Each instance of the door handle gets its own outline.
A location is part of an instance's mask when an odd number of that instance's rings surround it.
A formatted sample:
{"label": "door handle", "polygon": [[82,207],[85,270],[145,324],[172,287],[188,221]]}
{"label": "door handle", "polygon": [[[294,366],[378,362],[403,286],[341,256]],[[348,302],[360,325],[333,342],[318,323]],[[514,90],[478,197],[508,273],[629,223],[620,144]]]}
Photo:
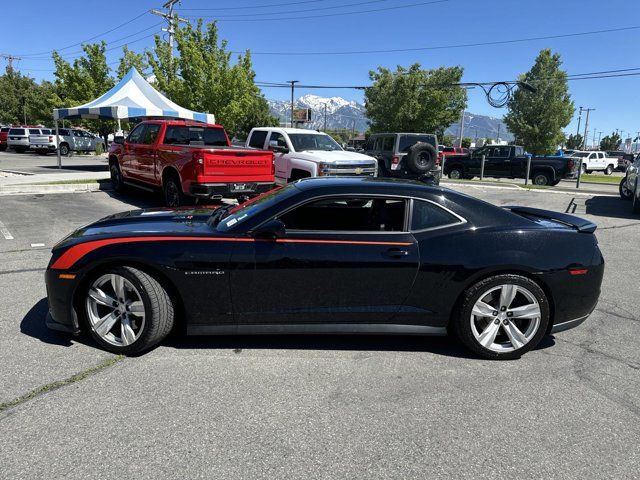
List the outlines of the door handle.
{"label": "door handle", "polygon": [[405,249],[397,248],[390,248],[383,253],[383,255],[392,258],[400,258],[405,257],[409,255],[409,251]]}

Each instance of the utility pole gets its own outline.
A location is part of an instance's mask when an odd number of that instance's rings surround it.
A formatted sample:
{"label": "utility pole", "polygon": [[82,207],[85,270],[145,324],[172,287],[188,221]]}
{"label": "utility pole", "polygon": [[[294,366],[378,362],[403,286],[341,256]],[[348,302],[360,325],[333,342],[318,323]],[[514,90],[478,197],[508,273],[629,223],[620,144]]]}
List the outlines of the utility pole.
{"label": "utility pole", "polygon": [[173,58],[175,29],[179,22],[188,23],[188,20],[182,18],[177,15],[174,15],[173,11],[175,4],[180,2],[180,0],[169,0],[164,3],[163,8],[167,10],[166,12],[154,9],[150,10],[150,13],[164,18],[168,23],[168,27],[161,29],[169,34],[169,38],[168,41],[172,58]]}
{"label": "utility pole", "polygon": [[597,130],[598,129],[594,128],[593,141],[592,145],[595,147],[596,145],[596,136]]}
{"label": "utility pole", "polygon": [[577,129],[576,136],[578,136],[580,131],[581,116],[582,114],[583,108],[582,106],[578,107],[580,108],[579,113],[579,117]]}
{"label": "utility pole", "polygon": [[0,54],[0,58],[2,58],[7,61],[7,69],[9,70],[13,70],[13,61],[22,59],[22,57],[15,56],[10,54]]}
{"label": "utility pole", "polygon": [[583,145],[583,149],[587,149],[587,139],[588,131],[589,115],[591,111],[595,111],[595,109],[591,108],[583,108],[582,110],[586,112],[585,127],[584,132]]}
{"label": "utility pole", "polygon": [[498,126],[497,136],[496,140],[498,143],[499,145],[500,139],[501,123],[499,123]]}
{"label": "utility pole", "polygon": [[325,102],[324,107],[324,130],[326,133],[327,125],[327,105]]}
{"label": "utility pole", "polygon": [[299,82],[300,81],[294,80],[286,82],[291,84],[291,128],[295,127],[294,126],[294,96],[295,84]]}
{"label": "utility pole", "polygon": [[597,146],[598,144],[598,148],[600,148],[600,146],[602,135],[603,132],[601,130],[599,133],[598,141]]}
{"label": "utility pole", "polygon": [[461,115],[460,126],[459,146],[460,147],[462,147],[462,141],[464,133],[464,120],[465,110],[463,110]]}

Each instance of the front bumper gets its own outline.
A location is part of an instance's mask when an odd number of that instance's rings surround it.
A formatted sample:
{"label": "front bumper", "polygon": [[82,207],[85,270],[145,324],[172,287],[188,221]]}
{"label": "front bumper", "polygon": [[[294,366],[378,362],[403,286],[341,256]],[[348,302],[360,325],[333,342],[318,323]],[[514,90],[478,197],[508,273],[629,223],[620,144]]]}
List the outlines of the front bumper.
{"label": "front bumper", "polygon": [[49,329],[66,333],[71,333],[69,334],[77,335],[80,333],[80,329],[76,326],[61,323],[56,321],[53,317],[50,310],[49,312],[48,310],[45,321],[45,324]]}
{"label": "front bumper", "polygon": [[236,182],[232,183],[192,183],[189,189],[189,195],[200,198],[234,198],[246,195],[257,195],[269,191],[275,187],[275,182]]}
{"label": "front bumper", "polygon": [[51,329],[76,334],[80,332],[78,317],[74,307],[73,297],[77,283],[73,280],[65,280],[59,278],[60,271],[49,269],[45,273],[45,279],[49,309],[45,322],[46,326]]}

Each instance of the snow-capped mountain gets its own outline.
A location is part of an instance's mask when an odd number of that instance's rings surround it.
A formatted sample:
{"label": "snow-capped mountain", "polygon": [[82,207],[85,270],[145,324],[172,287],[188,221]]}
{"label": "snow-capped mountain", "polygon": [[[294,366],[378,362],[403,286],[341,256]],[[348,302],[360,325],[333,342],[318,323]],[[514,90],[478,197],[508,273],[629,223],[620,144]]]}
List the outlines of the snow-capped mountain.
{"label": "snow-capped mountain", "polygon": [[[350,101],[340,97],[323,97],[311,94],[307,94],[300,97],[294,101],[295,108],[310,108],[312,112],[312,122],[306,126],[309,128],[318,129],[324,128],[325,104],[326,106],[326,123],[327,129],[347,129],[362,133],[368,129],[369,123],[366,117],[364,105],[354,101]],[[477,115],[466,112],[464,124],[464,136],[472,138],[495,138],[499,135],[503,140],[510,140],[514,137],[509,133],[501,119],[483,115]],[[272,115],[278,117],[283,124],[290,121],[290,101],[268,100]],[[449,135],[459,135],[460,123],[456,122],[446,129],[445,133]]]}

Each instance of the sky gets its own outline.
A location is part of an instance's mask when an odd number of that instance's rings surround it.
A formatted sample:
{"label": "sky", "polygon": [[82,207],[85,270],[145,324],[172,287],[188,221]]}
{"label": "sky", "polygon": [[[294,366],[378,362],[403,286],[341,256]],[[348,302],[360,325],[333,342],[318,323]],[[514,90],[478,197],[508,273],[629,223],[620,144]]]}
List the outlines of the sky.
{"label": "sky", "polygon": [[[564,69],[570,74],[637,68],[640,73],[640,59],[636,60],[640,36],[640,14],[637,0],[541,0],[367,0],[236,0],[229,2],[218,0],[182,0],[176,9],[182,17],[217,19],[221,38],[226,39],[231,51],[251,50],[257,81],[267,82],[296,80],[309,85],[368,85],[368,72],[380,66],[391,68],[419,63],[425,68],[460,65],[464,68],[463,82],[513,80],[530,68],[541,48],[550,48],[561,55]],[[109,49],[108,59],[115,70],[124,42],[133,50],[140,51],[153,45],[152,34],[159,32],[161,19],[144,11],[160,7],[164,0],[57,1],[53,10],[51,0],[29,0],[29,9],[19,2],[7,2],[3,7],[4,20],[0,29],[0,52],[24,57],[13,66],[38,80],[54,78],[50,50],[56,49],[67,58],[78,56],[79,42],[105,40]],[[635,136],[640,129],[640,79],[640,75],[611,78],[570,81],[570,93],[576,105],[596,109],[590,113],[589,134],[606,135],[616,129]],[[442,47],[627,28],[619,31],[501,44],[380,53],[334,54],[340,52]],[[490,106],[480,89],[469,90],[468,112],[501,118],[507,111]],[[323,96],[339,96],[362,102],[363,91],[351,89],[297,89],[296,96],[311,93]],[[272,99],[286,99],[291,94],[287,89],[264,88],[265,97]],[[576,133],[578,112],[565,132]],[[282,53],[296,52],[303,55],[268,55],[273,52]],[[42,12],[55,17],[50,22]],[[309,54],[315,52],[330,52],[326,55]]]}

